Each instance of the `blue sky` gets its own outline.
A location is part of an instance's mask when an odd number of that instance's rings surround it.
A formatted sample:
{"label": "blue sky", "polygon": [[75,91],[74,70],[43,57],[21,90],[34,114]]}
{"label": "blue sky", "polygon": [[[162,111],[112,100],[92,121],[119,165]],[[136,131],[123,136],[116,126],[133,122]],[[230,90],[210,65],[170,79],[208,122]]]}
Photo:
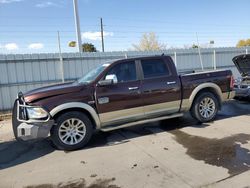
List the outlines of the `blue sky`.
{"label": "blue sky", "polygon": [[[249,15],[250,0],[163,0],[102,0],[78,0],[82,37],[83,42],[91,42],[101,51],[100,30],[100,16],[104,20],[105,44],[106,51],[119,51],[131,49],[133,44],[138,43],[142,34],[146,32],[155,32],[160,42],[167,44],[167,48],[181,48],[190,46],[196,42],[196,33],[198,33],[199,42],[204,47],[208,46],[209,41],[214,40],[214,47],[224,47],[235,46],[239,39],[243,39],[250,38],[250,26]],[[0,53],[27,53],[58,52],[57,35],[57,31],[61,32],[62,52],[73,52],[78,50],[67,46],[68,42],[75,39],[74,18],[72,0],[0,0]]]}

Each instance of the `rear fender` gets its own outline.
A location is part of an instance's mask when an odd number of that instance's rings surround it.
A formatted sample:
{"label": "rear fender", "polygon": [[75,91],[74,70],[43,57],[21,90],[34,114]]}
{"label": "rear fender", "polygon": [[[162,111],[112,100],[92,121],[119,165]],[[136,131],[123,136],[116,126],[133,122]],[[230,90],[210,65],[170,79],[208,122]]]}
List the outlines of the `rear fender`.
{"label": "rear fender", "polygon": [[189,98],[190,99],[184,99],[183,102],[183,106],[186,110],[190,110],[190,109],[192,106],[193,102],[195,98],[199,92],[205,89],[212,89],[219,98],[220,102],[224,101],[224,97],[222,92],[219,86],[213,83],[204,83],[202,84],[201,84],[194,89],[191,94]]}

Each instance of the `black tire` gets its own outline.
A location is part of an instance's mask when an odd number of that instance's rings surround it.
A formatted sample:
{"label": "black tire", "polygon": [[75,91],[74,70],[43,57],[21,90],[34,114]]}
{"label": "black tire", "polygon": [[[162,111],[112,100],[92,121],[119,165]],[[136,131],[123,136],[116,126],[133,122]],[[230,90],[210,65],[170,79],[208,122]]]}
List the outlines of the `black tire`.
{"label": "black tire", "polygon": [[[203,123],[213,121],[215,118],[218,112],[219,108],[219,101],[216,95],[210,92],[203,92],[197,95],[195,99],[192,106],[191,110],[191,114],[193,118],[197,119],[198,121]],[[210,99],[208,100],[209,105],[205,107],[208,108],[209,108],[210,112],[204,112],[209,110],[203,109],[205,110],[201,110],[204,108],[202,107],[206,99]],[[206,116],[208,117],[205,117]]]}
{"label": "black tire", "polygon": [[[72,150],[76,150],[84,147],[89,141],[92,136],[93,132],[93,125],[89,118],[83,113],[75,111],[71,111],[73,112],[68,112],[61,115],[57,118],[56,123],[52,128],[51,131],[51,138],[53,143],[56,147],[57,149],[70,151]],[[85,133],[83,137],[83,138],[80,139],[80,141],[74,144],[65,143],[72,139],[75,141],[77,136],[79,137],[78,135],[72,136],[71,132],[71,136],[67,135],[66,134],[70,134],[69,133],[65,133],[65,134],[66,135],[62,136],[62,133],[59,133],[59,130],[62,131],[62,128],[64,129],[66,124],[69,119],[73,125],[75,121],[79,120],[79,122],[81,121],[85,127],[86,128],[83,128]],[[69,136],[69,138],[67,139],[61,139],[65,136]],[[68,129],[70,129],[70,125],[69,124]],[[66,129],[65,129],[65,130],[70,131]]]}

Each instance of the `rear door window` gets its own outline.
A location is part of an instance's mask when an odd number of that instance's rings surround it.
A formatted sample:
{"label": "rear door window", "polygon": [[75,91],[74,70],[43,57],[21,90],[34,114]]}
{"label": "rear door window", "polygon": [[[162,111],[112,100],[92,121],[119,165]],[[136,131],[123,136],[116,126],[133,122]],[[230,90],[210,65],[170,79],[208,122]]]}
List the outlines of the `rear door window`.
{"label": "rear door window", "polygon": [[165,62],[159,59],[151,59],[147,60],[142,60],[141,63],[143,71],[144,78],[146,79],[151,78],[155,78],[160,77],[169,76],[170,74],[169,70]]}

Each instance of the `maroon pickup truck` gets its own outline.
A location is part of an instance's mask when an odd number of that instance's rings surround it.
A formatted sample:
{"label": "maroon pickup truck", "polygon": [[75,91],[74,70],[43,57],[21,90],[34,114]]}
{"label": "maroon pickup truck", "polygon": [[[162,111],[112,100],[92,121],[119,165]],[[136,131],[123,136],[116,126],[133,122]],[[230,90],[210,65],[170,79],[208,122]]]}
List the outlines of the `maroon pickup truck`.
{"label": "maroon pickup truck", "polygon": [[213,121],[223,101],[234,98],[232,72],[229,70],[224,70],[179,74],[170,56],[162,56],[142,57],[138,58],[124,59],[106,63],[97,67],[75,82],[68,83],[49,86],[33,90],[24,94],[19,93],[13,109],[13,129],[15,136],[18,140],[27,140],[39,138],[44,138],[50,135],[54,144],[58,149],[69,150],[74,150],[82,147],[87,144],[95,130],[108,131],[144,123],[178,117],[182,116],[184,112],[190,111],[193,117],[201,122]]}

